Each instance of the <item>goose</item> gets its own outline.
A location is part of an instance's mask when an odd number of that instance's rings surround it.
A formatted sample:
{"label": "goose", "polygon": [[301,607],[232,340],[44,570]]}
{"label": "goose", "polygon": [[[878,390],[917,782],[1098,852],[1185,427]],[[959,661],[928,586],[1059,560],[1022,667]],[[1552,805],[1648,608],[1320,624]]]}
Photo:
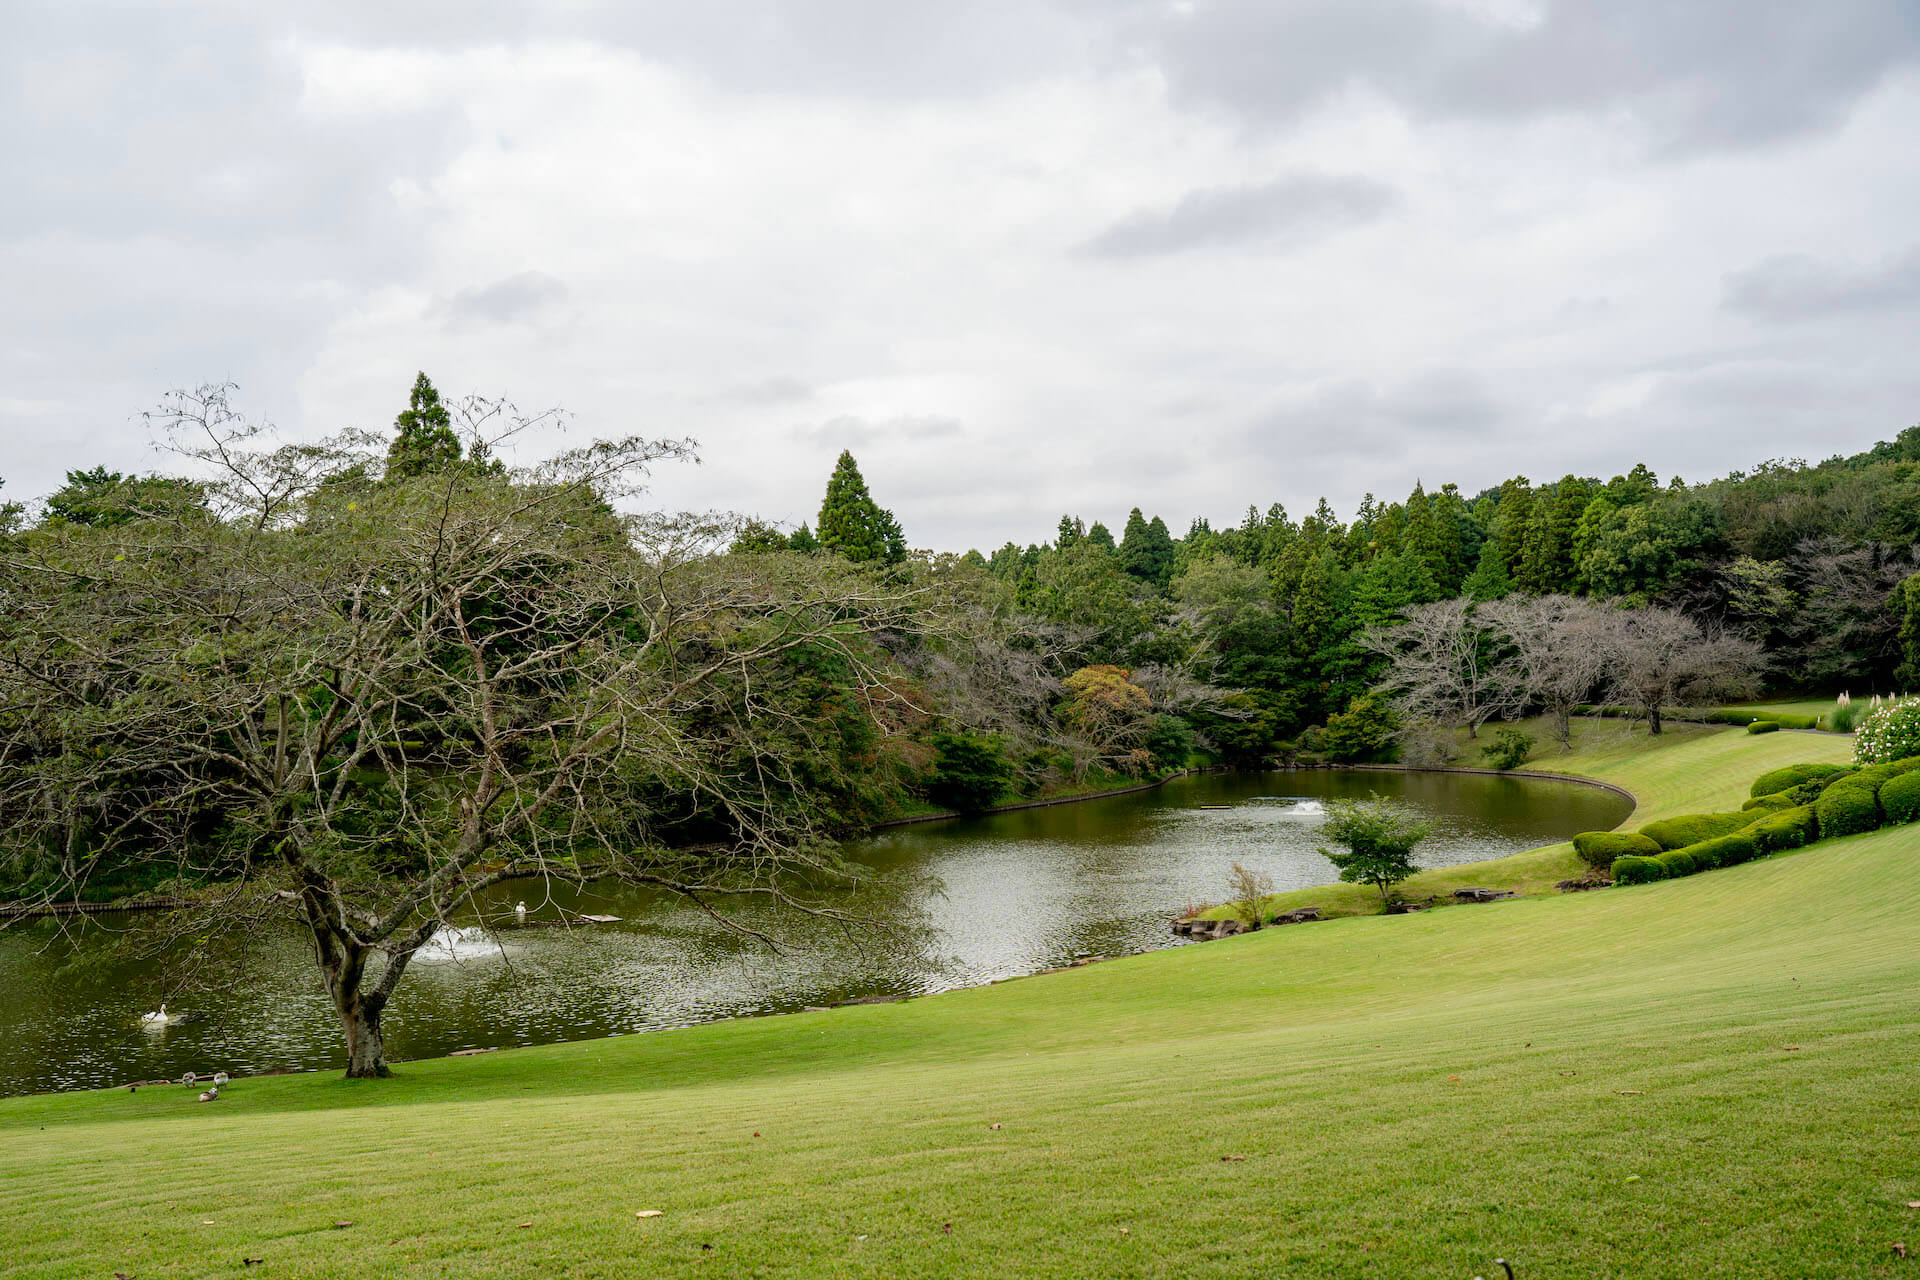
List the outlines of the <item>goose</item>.
{"label": "goose", "polygon": [[141,1023],[146,1026],[166,1026],[169,1022],[177,1020],[177,1016],[170,1016],[167,1011],[166,1004],[163,1002],[157,1011],[146,1012],[141,1015]]}
{"label": "goose", "polygon": [[527,907],[523,900],[515,905],[514,912],[517,922],[524,924],[527,914]]}

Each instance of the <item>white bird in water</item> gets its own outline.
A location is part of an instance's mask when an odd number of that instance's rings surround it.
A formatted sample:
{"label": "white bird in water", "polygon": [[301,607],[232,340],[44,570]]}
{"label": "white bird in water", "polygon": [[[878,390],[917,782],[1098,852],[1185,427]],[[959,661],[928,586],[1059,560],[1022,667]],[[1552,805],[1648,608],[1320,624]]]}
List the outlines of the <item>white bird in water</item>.
{"label": "white bird in water", "polygon": [[523,900],[516,904],[514,911],[517,923],[524,923],[527,915],[527,907]]}
{"label": "white bird in water", "polygon": [[178,1018],[168,1014],[164,1001],[157,1011],[146,1012],[141,1015],[141,1021],[143,1025],[151,1027],[163,1027]]}

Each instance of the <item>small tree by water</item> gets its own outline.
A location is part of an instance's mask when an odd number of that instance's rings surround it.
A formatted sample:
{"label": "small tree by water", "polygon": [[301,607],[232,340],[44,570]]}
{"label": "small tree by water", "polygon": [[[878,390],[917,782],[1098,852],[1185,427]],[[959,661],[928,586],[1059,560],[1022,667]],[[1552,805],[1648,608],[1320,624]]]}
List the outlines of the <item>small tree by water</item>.
{"label": "small tree by water", "polygon": [[1228,885],[1231,898],[1229,905],[1235,915],[1249,930],[1261,927],[1265,902],[1274,892],[1273,880],[1269,874],[1248,868],[1236,861],[1232,866],[1228,879]]}
{"label": "small tree by water", "polygon": [[1369,801],[1331,801],[1323,831],[1329,840],[1347,847],[1344,853],[1322,848],[1317,850],[1339,869],[1342,882],[1374,884],[1386,905],[1392,887],[1415,874],[1419,869],[1412,856],[1414,848],[1432,831],[1432,824],[1404,807],[1374,795]]}

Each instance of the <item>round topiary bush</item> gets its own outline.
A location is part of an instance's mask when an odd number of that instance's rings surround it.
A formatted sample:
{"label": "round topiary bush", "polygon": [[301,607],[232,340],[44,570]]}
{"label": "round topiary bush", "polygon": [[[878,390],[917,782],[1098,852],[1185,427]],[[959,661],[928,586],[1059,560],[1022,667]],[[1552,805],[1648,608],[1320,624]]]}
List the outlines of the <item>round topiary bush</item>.
{"label": "round topiary bush", "polygon": [[1703,868],[1693,848],[1687,847],[1668,851],[1662,854],[1656,859],[1664,869],[1666,878],[1678,878],[1690,875]]}
{"label": "round topiary bush", "polygon": [[1747,733],[1752,734],[1760,734],[1776,732],[1782,727],[1778,722],[1767,720],[1757,720],[1747,725]]}
{"label": "round topiary bush", "polygon": [[1815,810],[1812,805],[1802,805],[1769,816],[1756,823],[1741,834],[1750,836],[1759,852],[1764,854],[1802,847],[1817,838],[1819,831]]}
{"label": "round topiary bush", "polygon": [[1654,857],[1661,853],[1661,845],[1640,833],[1616,832],[1587,832],[1576,835],[1572,842],[1578,856],[1591,867],[1606,872],[1618,858],[1626,856]]}
{"label": "round topiary bush", "polygon": [[1757,810],[1766,813],[1778,812],[1795,806],[1801,802],[1795,799],[1791,792],[1782,792],[1774,794],[1753,797],[1742,805],[1743,812],[1751,812]]}
{"label": "round topiary bush", "polygon": [[1920,771],[1911,771],[1884,783],[1879,792],[1879,801],[1889,823],[1905,824],[1920,820]]}
{"label": "round topiary bush", "polygon": [[1616,859],[1612,867],[1612,875],[1617,885],[1628,885],[1649,883],[1666,878],[1666,869],[1659,857],[1646,857],[1634,855],[1625,855]]}
{"label": "round topiary bush", "polygon": [[1764,773],[1752,784],[1750,795],[1756,797],[1779,793],[1803,784],[1819,781],[1830,781],[1837,775],[1848,772],[1847,767],[1820,763],[1809,763],[1785,766]]}
{"label": "round topiary bush", "polygon": [[1911,698],[1885,703],[1861,720],[1855,732],[1855,761],[1862,765],[1884,763],[1920,755],[1920,700]]}
{"label": "round topiary bush", "polygon": [[1697,871],[1738,865],[1755,859],[1760,853],[1757,843],[1747,829],[1691,846],[1687,851],[1695,857]]}
{"label": "round topiary bush", "polygon": [[1728,813],[1686,815],[1649,823],[1640,832],[1667,850],[1679,849],[1741,829],[1756,820],[1761,815],[1752,811]]}
{"label": "round topiary bush", "polygon": [[1815,805],[1819,831],[1823,837],[1833,838],[1875,830],[1880,824],[1880,812],[1872,786],[1850,778],[1826,788]]}

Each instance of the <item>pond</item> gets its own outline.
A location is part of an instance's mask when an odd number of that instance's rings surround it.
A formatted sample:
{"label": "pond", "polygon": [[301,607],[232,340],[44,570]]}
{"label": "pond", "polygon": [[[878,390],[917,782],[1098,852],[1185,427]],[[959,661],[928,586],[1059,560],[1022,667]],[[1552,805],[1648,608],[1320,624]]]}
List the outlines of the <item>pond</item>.
{"label": "pond", "polygon": [[[835,928],[748,911],[743,919],[773,928],[787,945],[781,953],[731,932],[692,906],[623,886],[578,894],[537,884],[503,885],[490,905],[502,913],[524,898],[529,926],[458,938],[439,954],[417,959],[386,1019],[391,1056],[425,1058],[464,1049],[574,1040],[676,1027],[720,1018],[790,1011],[864,997],[933,993],[1052,968],[1089,955],[1111,956],[1178,945],[1167,924],[1191,904],[1222,900],[1234,861],[1267,873],[1281,891],[1334,881],[1334,868],[1316,852],[1325,801],[1374,793],[1408,802],[1436,823],[1417,856],[1428,867],[1500,857],[1622,822],[1632,806],[1615,793],[1575,784],[1484,775],[1335,771],[1189,775],[1151,792],[971,819],[894,828],[849,846],[849,855],[872,875],[836,905],[899,924],[891,931]],[[31,922],[0,935],[0,1096],[226,1070],[236,1075],[344,1066],[340,1037],[304,940],[290,928],[248,957],[230,989],[187,990],[171,1000],[190,1020],[161,1030],[142,1029],[139,1017],[165,995],[156,964],[116,958],[109,935],[155,928],[152,918],[121,915],[81,928],[78,943],[57,939],[53,922]],[[620,916],[614,924],[551,928],[563,910]]]}

